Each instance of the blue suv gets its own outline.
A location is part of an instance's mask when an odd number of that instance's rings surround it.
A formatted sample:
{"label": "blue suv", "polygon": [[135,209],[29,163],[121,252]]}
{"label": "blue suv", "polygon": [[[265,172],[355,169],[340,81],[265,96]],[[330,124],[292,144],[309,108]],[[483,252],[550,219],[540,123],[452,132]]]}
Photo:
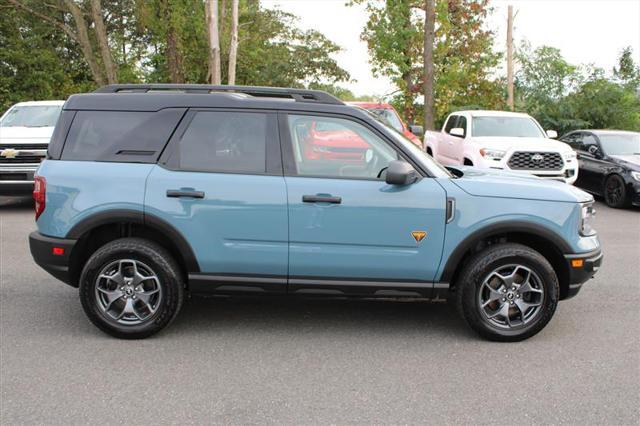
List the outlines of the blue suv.
{"label": "blue suv", "polygon": [[111,85],[92,93],[71,96],[64,106],[48,150],[35,179],[34,195],[38,230],[29,236],[34,261],[55,277],[79,289],[81,303],[90,320],[103,331],[120,338],[144,338],[171,324],[188,294],[282,295],[383,298],[445,298],[454,301],[468,324],[484,338],[503,341],[523,340],[537,333],[550,321],[559,300],[571,298],[599,268],[602,258],[599,241],[591,225],[593,197],[571,186],[528,176],[461,167],[445,169],[393,129],[366,112],[319,91],[257,87],[185,85]]}

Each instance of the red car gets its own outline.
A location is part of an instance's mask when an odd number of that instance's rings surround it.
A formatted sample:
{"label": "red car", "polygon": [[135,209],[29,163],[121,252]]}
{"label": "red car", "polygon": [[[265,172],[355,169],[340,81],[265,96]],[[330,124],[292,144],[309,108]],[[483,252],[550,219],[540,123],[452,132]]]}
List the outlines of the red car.
{"label": "red car", "polygon": [[387,103],[365,102],[347,102],[347,104],[359,107],[365,109],[375,115],[383,121],[402,134],[412,142],[419,147],[422,148],[422,142],[420,139],[424,134],[423,126],[411,125],[406,125],[392,105]]}
{"label": "red car", "polygon": [[335,126],[328,122],[319,122],[313,121],[306,130],[306,134],[303,138],[302,150],[305,159],[310,160],[335,160],[339,159],[357,162],[364,162],[365,151],[371,147],[365,140],[355,133],[340,126]]}

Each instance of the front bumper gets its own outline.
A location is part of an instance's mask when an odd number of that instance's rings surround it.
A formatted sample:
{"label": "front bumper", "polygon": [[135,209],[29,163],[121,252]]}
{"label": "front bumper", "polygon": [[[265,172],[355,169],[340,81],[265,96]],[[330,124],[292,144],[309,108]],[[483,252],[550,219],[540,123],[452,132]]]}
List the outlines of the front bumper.
{"label": "front bumper", "polygon": [[50,237],[43,235],[34,230],[29,236],[30,251],[35,262],[47,272],[56,278],[76,288],[77,284],[71,282],[69,271],[70,265],[71,254],[77,240]]}
{"label": "front bumper", "polygon": [[569,280],[568,293],[564,299],[570,298],[574,296],[578,293],[585,282],[592,278],[602,265],[603,257],[603,252],[599,249],[594,251],[586,253],[578,254],[564,255],[569,268]]}
{"label": "front bumper", "polygon": [[34,176],[38,168],[39,164],[19,165],[13,165],[9,166],[4,164],[0,166],[0,195],[28,194],[33,191],[34,180]]}

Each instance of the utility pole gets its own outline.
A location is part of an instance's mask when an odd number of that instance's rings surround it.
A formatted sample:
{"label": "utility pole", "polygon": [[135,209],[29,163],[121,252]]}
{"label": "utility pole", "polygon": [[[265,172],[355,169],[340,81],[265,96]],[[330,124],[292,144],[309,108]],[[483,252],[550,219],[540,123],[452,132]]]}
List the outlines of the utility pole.
{"label": "utility pole", "polygon": [[507,73],[508,95],[508,105],[510,110],[514,111],[514,81],[513,58],[513,6],[509,4],[508,8],[508,12],[507,45]]}

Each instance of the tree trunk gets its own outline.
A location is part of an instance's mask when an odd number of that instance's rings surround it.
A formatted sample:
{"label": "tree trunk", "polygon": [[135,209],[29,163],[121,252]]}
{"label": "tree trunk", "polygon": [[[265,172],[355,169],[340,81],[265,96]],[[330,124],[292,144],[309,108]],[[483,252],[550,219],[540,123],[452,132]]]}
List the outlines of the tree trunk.
{"label": "tree trunk", "polygon": [[209,38],[209,65],[211,76],[211,83],[215,85],[221,85],[220,47],[218,25],[218,0],[207,0],[206,7],[206,15]]}
{"label": "tree trunk", "polygon": [[238,6],[239,0],[232,0],[232,11],[231,34],[229,56],[228,81],[228,85],[235,85],[236,75],[236,68],[238,45]]}
{"label": "tree trunk", "polygon": [[65,4],[72,16],[76,25],[75,35],[84,57],[89,67],[95,82],[100,86],[105,85],[105,79],[94,54],[91,42],[89,38],[87,25],[82,11],[73,0],[65,0]]}
{"label": "tree trunk", "polygon": [[508,9],[508,17],[507,40],[507,74],[508,94],[508,98],[507,102],[510,110],[514,111],[514,81],[513,58],[513,6],[509,4]]}
{"label": "tree trunk", "polygon": [[433,55],[435,32],[435,0],[425,0],[425,19],[424,42],[424,79],[423,83],[424,101],[424,124],[425,130],[434,130],[434,70]]}
{"label": "tree trunk", "polygon": [[102,10],[100,0],[91,0],[91,12],[95,27],[96,38],[101,55],[108,84],[113,84],[117,83],[117,70],[112,58],[112,55],[108,43],[108,39],[103,19]]}
{"label": "tree trunk", "polygon": [[179,84],[184,82],[184,75],[182,67],[182,56],[179,45],[178,35],[171,14],[171,7],[168,0],[164,0],[162,3],[163,14],[165,17],[167,23],[166,42],[166,58],[168,71],[171,82]]}

